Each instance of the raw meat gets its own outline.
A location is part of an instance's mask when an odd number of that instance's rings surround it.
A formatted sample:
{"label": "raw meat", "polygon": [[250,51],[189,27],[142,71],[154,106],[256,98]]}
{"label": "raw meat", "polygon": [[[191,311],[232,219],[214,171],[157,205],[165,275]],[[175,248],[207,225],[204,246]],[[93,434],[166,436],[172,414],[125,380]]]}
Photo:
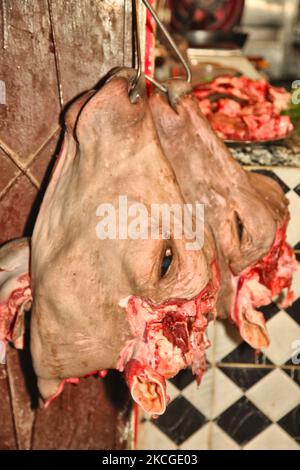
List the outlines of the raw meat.
{"label": "raw meat", "polygon": [[[218,257],[221,273],[221,285],[217,308],[219,317],[230,317],[238,326],[242,337],[254,348],[261,348],[269,343],[262,314],[255,309],[270,302],[273,295],[277,295],[284,288],[290,289],[292,273],[297,265],[291,248],[285,243],[286,227],[289,218],[288,202],[279,186],[268,178],[247,173],[233,158],[224,144],[213,131],[200,110],[196,100],[191,94],[182,95],[174,104],[172,86],[179,88],[177,84],[169,84],[171,107],[166,97],[154,93],[150,100],[151,108],[162,146],[173,167],[185,198],[189,202],[199,201],[205,204],[205,219],[212,227],[218,247]],[[290,302],[293,296],[289,292],[286,296]]]}
{"label": "raw meat", "polygon": [[121,354],[118,366],[118,370],[124,370],[133,397],[145,410],[149,409],[148,400],[152,403],[152,412],[157,415],[162,414],[167,404],[165,381],[159,378],[170,378],[176,375],[180,370],[192,365],[192,370],[199,385],[205,369],[205,350],[210,344],[206,334],[209,319],[215,318],[215,297],[219,284],[219,275],[216,265],[213,265],[213,277],[209,284],[202,290],[198,296],[191,300],[176,299],[159,306],[155,306],[143,299],[132,296],[121,305],[126,305],[127,315],[134,339],[128,342]]}
{"label": "raw meat", "polygon": [[24,313],[30,309],[32,299],[29,274],[29,242],[26,238],[6,243],[0,250],[0,339],[2,355],[0,351],[0,363],[5,362],[5,351],[7,342],[12,341],[18,349],[23,347],[23,329]]}
{"label": "raw meat", "polygon": [[194,93],[198,100],[201,111],[207,117],[213,128],[222,139],[233,140],[249,140],[253,141],[258,140],[268,140],[282,138],[288,135],[292,130],[292,124],[289,116],[283,116],[280,113],[287,108],[290,100],[290,94],[286,92],[283,88],[273,87],[265,80],[253,80],[244,76],[238,77],[220,76],[208,84],[201,84],[195,87]]}

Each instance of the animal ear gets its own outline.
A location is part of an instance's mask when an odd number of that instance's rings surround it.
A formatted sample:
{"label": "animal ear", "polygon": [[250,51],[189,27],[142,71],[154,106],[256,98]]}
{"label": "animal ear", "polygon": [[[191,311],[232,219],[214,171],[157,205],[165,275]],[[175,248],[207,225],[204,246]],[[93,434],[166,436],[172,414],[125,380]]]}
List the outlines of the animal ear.
{"label": "animal ear", "polygon": [[[25,313],[31,308],[32,296],[29,272],[29,243],[28,239],[20,239],[8,243],[0,248],[0,340],[4,346],[9,341],[13,343],[15,347],[22,349],[24,346],[25,322]],[[5,352],[2,351],[2,362],[5,362]]]}
{"label": "animal ear", "polygon": [[260,312],[255,310],[251,310],[246,312],[240,319],[239,329],[242,337],[252,348],[260,350],[262,348],[269,346],[269,339],[267,331],[263,314]]}
{"label": "animal ear", "polygon": [[164,413],[169,400],[169,398],[166,394],[166,383],[163,377],[158,374],[146,364],[142,364],[134,359],[129,361],[125,369],[125,378],[129,387],[133,400],[142,407],[145,412],[158,416]]}

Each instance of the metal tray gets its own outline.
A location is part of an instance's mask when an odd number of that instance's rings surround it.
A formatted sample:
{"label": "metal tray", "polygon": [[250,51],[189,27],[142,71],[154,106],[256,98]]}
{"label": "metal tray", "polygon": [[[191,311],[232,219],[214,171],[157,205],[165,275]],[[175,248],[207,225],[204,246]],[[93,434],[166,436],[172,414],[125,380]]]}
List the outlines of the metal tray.
{"label": "metal tray", "polygon": [[259,145],[266,144],[268,145],[277,144],[291,137],[292,133],[292,131],[285,136],[278,138],[274,139],[256,140],[224,140],[224,143],[230,145],[238,146],[249,145]]}

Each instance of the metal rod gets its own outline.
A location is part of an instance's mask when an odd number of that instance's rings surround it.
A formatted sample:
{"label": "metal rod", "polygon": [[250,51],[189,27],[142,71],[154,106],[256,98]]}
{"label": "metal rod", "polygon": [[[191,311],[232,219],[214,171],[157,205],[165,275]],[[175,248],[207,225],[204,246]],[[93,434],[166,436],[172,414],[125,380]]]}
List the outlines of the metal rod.
{"label": "metal rod", "polygon": [[161,91],[164,93],[167,93],[168,91],[166,87],[165,87],[160,83],[151,77],[150,77],[147,75],[145,75],[145,78],[148,80]]}
{"label": "metal rod", "polygon": [[142,0],[142,1],[148,10],[149,10],[155,21],[162,31],[169,43],[169,44],[178,57],[182,64],[186,72],[186,79],[189,84],[191,81],[191,72],[189,67],[186,61],[177,47],[174,41],[166,28],[160,20],[158,16],[151,5],[148,0]]}
{"label": "metal rod", "polygon": [[142,61],[141,56],[140,35],[139,28],[138,7],[138,0],[133,0],[133,13],[132,17],[135,40],[136,49],[137,69],[137,73],[132,88],[134,89],[137,84],[138,83],[142,73]]}
{"label": "metal rod", "polygon": [[126,48],[127,29],[127,0],[124,0],[123,20],[123,67],[125,67]]}

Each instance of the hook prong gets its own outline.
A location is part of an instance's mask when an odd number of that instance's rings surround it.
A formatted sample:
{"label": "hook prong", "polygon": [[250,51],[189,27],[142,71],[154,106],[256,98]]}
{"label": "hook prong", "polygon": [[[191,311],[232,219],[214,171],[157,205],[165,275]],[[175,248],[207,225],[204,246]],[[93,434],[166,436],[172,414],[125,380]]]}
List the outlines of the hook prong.
{"label": "hook prong", "polygon": [[168,31],[159,18],[157,14],[151,5],[148,0],[142,0],[147,9],[149,10],[155,21],[165,36],[169,44],[181,62],[186,72],[186,80],[189,84],[191,81],[191,71],[188,64],[177,47],[174,41]]}

